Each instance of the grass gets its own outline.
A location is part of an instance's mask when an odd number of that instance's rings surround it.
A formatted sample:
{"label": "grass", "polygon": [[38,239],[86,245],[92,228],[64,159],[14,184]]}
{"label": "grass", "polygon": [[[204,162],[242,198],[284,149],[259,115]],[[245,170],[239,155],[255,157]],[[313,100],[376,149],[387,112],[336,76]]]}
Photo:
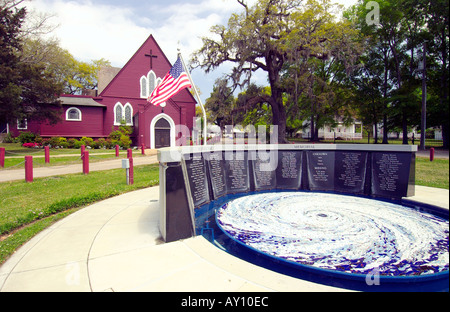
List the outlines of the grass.
{"label": "grass", "polygon": [[[337,140],[329,139],[331,140],[323,140],[325,139],[320,140],[320,143],[324,143],[347,144],[368,144],[367,137],[362,139],[346,140],[335,139]],[[443,146],[443,140],[426,139],[425,144],[427,148],[433,147],[438,148]],[[287,140],[292,142],[305,143],[310,143],[309,139],[295,138],[288,138]],[[402,145],[403,143],[402,139],[389,139],[387,143],[394,145]],[[415,139],[414,145],[420,146],[420,140]],[[377,143],[381,144],[383,138],[379,138]],[[370,138],[370,144],[374,144],[374,139]],[[410,140],[407,142],[412,146],[412,141]]]}
{"label": "grass", "polygon": [[[35,179],[33,183],[27,183],[23,181],[0,183],[0,265],[4,262],[14,251],[38,233],[55,222],[86,205],[131,191],[156,185],[159,183],[159,165],[149,165],[145,166],[135,166],[134,185],[128,186],[125,182],[125,178],[123,169],[93,172],[86,176],[82,174],[76,174]],[[440,188],[449,189],[449,160],[436,159],[431,163],[428,158],[417,157],[416,166],[416,185],[420,185]],[[77,152],[77,150],[57,150],[53,153],[60,155]],[[105,152],[101,150],[92,150],[95,153]],[[29,152],[26,148],[23,152]]]}
{"label": "grass", "polygon": [[428,186],[438,188],[449,189],[449,159],[436,159],[432,162],[430,162],[429,158],[417,157],[416,160],[416,185]]}
{"label": "grass", "polygon": [[31,183],[20,181],[0,183],[0,264],[4,262],[16,249],[41,230],[79,208],[101,200],[135,190],[153,186],[159,184],[159,165],[147,165],[145,166],[135,166],[134,171],[134,185],[127,185],[126,183],[123,169],[118,169],[106,171],[92,172],[88,175],[76,174],[36,179]]}
{"label": "grass", "polygon": [[[33,167],[46,167],[54,165],[68,165],[82,162],[81,157],[80,149],[50,149],[50,164],[46,164],[45,162],[43,149],[26,148],[17,143],[7,144],[0,143],[0,147],[4,147],[6,151],[5,164],[5,168],[0,168],[0,170],[16,169],[20,169],[24,168],[24,156],[30,155],[33,156]],[[116,159],[115,150],[109,149],[89,149],[89,159],[91,163],[112,159]],[[133,157],[138,157],[142,156],[140,150],[133,150]],[[127,151],[121,150],[119,157],[126,157]]]}

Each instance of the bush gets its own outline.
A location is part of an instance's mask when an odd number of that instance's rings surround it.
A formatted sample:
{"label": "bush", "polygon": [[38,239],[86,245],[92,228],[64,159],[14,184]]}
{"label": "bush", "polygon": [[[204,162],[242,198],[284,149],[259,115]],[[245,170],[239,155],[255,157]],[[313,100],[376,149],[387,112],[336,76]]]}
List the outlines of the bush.
{"label": "bush", "polygon": [[111,147],[109,148],[113,148],[117,145],[118,145],[122,148],[126,149],[130,148],[132,142],[130,138],[130,134],[131,135],[133,131],[132,127],[122,125],[117,129],[119,130],[114,130],[114,126],[108,138],[109,139],[111,143]]}
{"label": "bush", "polygon": [[82,145],[89,146],[89,147],[93,147],[94,140],[92,138],[86,137],[82,137],[80,141],[82,142]]}
{"label": "bush", "polygon": [[16,143],[16,138],[15,138],[10,134],[12,133],[7,133],[7,134],[3,141],[5,143]]}
{"label": "bush", "polygon": [[37,135],[31,132],[21,132],[19,136],[18,135],[18,140],[21,144],[30,143],[34,143]]}
{"label": "bush", "polygon": [[131,144],[131,140],[128,135],[123,134],[120,139],[119,144],[119,146],[125,149],[126,149],[130,148]]}
{"label": "bush", "polygon": [[40,144],[38,143],[25,143],[21,146],[29,148],[35,148],[40,147]]}
{"label": "bush", "polygon": [[60,137],[59,140],[59,146],[63,148],[68,148],[68,144],[69,145],[66,138],[62,137]]}
{"label": "bush", "polygon": [[[78,143],[76,142],[80,142],[76,139],[72,138],[68,140],[67,141],[67,145],[68,145],[67,147],[72,149],[77,147],[74,146]],[[81,147],[81,144],[80,145]]]}

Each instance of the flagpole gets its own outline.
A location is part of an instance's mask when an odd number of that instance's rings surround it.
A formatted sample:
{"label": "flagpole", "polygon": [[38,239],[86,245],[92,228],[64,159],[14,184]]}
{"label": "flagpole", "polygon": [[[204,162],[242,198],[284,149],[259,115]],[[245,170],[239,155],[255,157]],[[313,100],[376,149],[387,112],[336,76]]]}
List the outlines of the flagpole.
{"label": "flagpole", "polygon": [[201,107],[203,115],[203,119],[204,123],[203,128],[203,145],[207,146],[207,120],[205,108],[199,95],[196,87],[193,81],[189,71],[186,66],[183,58],[181,52],[178,52],[178,56],[179,56],[181,60],[186,73],[187,73],[188,77],[190,81],[195,94]]}

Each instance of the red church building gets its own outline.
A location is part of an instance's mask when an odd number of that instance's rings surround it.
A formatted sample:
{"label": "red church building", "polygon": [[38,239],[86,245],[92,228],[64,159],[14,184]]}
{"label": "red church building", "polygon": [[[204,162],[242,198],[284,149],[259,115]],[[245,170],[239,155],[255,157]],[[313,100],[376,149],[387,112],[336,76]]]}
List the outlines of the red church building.
{"label": "red church building", "polygon": [[151,35],[131,58],[122,69],[114,71],[114,68],[108,69],[99,75],[99,90],[95,96],[64,95],[60,97],[63,109],[61,119],[62,121],[55,125],[34,122],[30,120],[23,120],[7,127],[14,137],[24,130],[39,134],[43,138],[55,136],[69,138],[91,137],[95,139],[108,137],[114,127],[120,126],[122,122],[134,128],[132,139],[134,145],[141,146],[152,149],[180,145],[183,140],[177,140],[182,135],[176,132],[176,125],[183,125],[192,130],[195,113],[196,101],[188,89],[184,89],[166,102],[164,107],[149,105],[147,99],[149,95],[162,80],[172,66],[153,37]]}

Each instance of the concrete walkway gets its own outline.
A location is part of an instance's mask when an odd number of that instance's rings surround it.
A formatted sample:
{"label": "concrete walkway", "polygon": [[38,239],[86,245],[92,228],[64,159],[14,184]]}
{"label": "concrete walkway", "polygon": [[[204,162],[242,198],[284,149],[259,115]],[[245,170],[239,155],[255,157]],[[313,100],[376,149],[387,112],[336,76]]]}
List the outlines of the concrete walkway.
{"label": "concrete walkway", "polygon": [[339,289],[303,281],[270,271],[248,263],[232,256],[212,245],[201,236],[172,243],[163,243],[160,238],[158,223],[159,217],[159,188],[155,187],[130,193],[91,205],[65,218],[37,235],[21,248],[5,263],[0,268],[0,292],[31,291],[81,292],[128,291],[186,291],[190,292],[239,291],[342,291]]}
{"label": "concrete walkway", "polygon": [[[123,292],[127,291],[166,292],[182,291],[189,292],[235,292],[252,291],[313,292],[346,291],[342,289],[317,284],[286,276],[254,265],[232,256],[216,247],[200,236],[171,243],[162,243],[159,231],[159,186],[126,194],[91,205],[56,223],[33,238],[0,267],[0,292],[33,291],[46,292],[103,292],[108,291]],[[439,205],[448,208],[448,191],[416,186],[416,196],[410,199]]]}

